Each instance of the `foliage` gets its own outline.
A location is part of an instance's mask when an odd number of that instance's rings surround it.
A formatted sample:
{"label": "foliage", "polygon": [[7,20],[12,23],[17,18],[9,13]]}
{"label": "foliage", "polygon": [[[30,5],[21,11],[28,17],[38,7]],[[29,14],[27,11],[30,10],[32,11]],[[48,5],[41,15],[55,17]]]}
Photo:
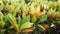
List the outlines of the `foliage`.
{"label": "foliage", "polygon": [[[30,34],[31,32],[32,34],[42,34],[42,32],[45,32],[45,31],[47,32],[48,31],[49,33],[47,33],[48,34],[50,33],[50,34],[56,34],[54,32],[56,32],[57,31],[58,32],[58,30],[60,30],[59,28],[60,28],[59,26],[60,26],[60,2],[48,2],[48,1],[42,1],[42,0],[28,0],[28,1],[27,0],[18,0],[16,1],[16,0],[9,0],[8,2],[7,0],[0,0],[0,3],[1,5],[0,5],[0,34],[14,34],[15,33],[15,34],[21,34],[21,33]],[[57,29],[58,29],[58,30]],[[54,31],[53,30],[54,30]],[[53,32],[52,31],[53,31]],[[46,33],[45,33],[46,34]]]}

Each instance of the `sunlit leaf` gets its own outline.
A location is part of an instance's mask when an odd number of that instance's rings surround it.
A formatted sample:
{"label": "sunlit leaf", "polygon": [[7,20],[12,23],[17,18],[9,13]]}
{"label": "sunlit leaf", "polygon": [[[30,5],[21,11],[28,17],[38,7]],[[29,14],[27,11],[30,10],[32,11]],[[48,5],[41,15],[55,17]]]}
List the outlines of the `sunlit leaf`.
{"label": "sunlit leaf", "polygon": [[1,11],[4,7],[4,5],[2,1],[0,1],[1,6],[0,4],[0,9]]}
{"label": "sunlit leaf", "polygon": [[37,25],[44,30],[47,30],[41,25]]}
{"label": "sunlit leaf", "polygon": [[5,22],[4,21],[0,21],[0,26],[3,27],[5,26]]}
{"label": "sunlit leaf", "polygon": [[33,16],[32,19],[32,23],[35,23],[37,20],[36,16]]}
{"label": "sunlit leaf", "polygon": [[24,30],[23,29],[32,27],[33,23],[27,22],[23,24],[22,24],[20,28],[20,30]]}
{"label": "sunlit leaf", "polygon": [[15,23],[18,23],[16,21],[16,17],[14,15],[10,14],[9,15],[9,19]]}

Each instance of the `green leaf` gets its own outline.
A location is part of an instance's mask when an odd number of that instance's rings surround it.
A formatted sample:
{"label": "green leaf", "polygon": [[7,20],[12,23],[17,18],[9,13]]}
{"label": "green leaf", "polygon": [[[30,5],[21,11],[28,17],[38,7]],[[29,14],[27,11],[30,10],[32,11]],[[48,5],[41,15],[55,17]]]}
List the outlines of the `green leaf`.
{"label": "green leaf", "polygon": [[30,7],[31,11],[31,14],[34,14],[36,10],[36,8],[34,6],[34,2],[33,2]]}
{"label": "green leaf", "polygon": [[7,8],[11,14],[12,13],[15,12],[13,10],[15,9],[16,5],[13,3],[10,4],[12,5],[7,6]]}
{"label": "green leaf", "polygon": [[9,19],[11,20],[15,23],[17,23],[16,18],[14,15],[10,14],[9,15]]}
{"label": "green leaf", "polygon": [[34,23],[38,20],[37,19],[34,15],[32,18],[32,23]]}
{"label": "green leaf", "polygon": [[0,9],[1,11],[4,7],[4,5],[2,1],[0,1],[1,6],[0,4]]}
{"label": "green leaf", "polygon": [[58,11],[59,13],[60,11],[60,7],[59,5],[57,9]]}
{"label": "green leaf", "polygon": [[0,21],[0,26],[3,27],[5,26],[5,22],[4,21]]}
{"label": "green leaf", "polygon": [[53,11],[52,9],[48,11],[48,15],[50,15],[54,12]]}
{"label": "green leaf", "polygon": [[18,17],[18,21],[17,19],[19,27],[18,27],[20,30],[21,23],[21,19],[19,15]]}
{"label": "green leaf", "polygon": [[3,15],[0,11],[0,26],[3,27],[4,27],[5,23],[3,20]]}
{"label": "green leaf", "polygon": [[20,4],[18,4],[18,6],[13,10],[16,12],[20,10]]}
{"label": "green leaf", "polygon": [[30,17],[28,16],[24,16],[24,17],[21,21],[21,26],[24,22],[25,23],[30,21]]}
{"label": "green leaf", "polygon": [[12,14],[16,16],[16,11],[17,13],[20,9],[20,4],[18,4],[13,11]]}
{"label": "green leaf", "polygon": [[3,15],[1,11],[0,14],[0,21],[3,20]]}
{"label": "green leaf", "polygon": [[47,30],[41,25],[37,25],[44,30]]}
{"label": "green leaf", "polygon": [[41,19],[37,22],[42,22],[46,20],[47,20],[47,15],[43,15],[43,16],[39,18]]}
{"label": "green leaf", "polygon": [[54,20],[58,23],[60,23],[60,19],[58,18],[57,18]]}
{"label": "green leaf", "polygon": [[5,6],[0,6],[0,10],[2,10],[4,7]]}
{"label": "green leaf", "polygon": [[9,14],[5,15],[3,20],[7,23],[9,20]]}
{"label": "green leaf", "polygon": [[24,30],[23,29],[32,27],[33,23],[27,22],[23,24],[22,24],[20,28],[20,30]]}

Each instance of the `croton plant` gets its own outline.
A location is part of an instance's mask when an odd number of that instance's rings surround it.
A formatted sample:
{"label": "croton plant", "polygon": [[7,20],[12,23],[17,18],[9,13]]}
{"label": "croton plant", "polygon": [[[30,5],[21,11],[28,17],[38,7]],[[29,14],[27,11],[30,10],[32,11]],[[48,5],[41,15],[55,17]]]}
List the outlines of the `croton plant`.
{"label": "croton plant", "polygon": [[60,34],[60,2],[51,2],[39,0],[0,0],[0,34]]}

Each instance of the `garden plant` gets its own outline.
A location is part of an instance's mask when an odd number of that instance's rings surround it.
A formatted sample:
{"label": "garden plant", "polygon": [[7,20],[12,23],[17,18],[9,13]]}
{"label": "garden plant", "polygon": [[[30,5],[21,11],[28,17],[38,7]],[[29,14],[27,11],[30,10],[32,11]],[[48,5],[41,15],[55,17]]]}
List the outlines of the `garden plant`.
{"label": "garden plant", "polygon": [[53,2],[49,1],[35,0],[0,0],[0,34],[60,34],[60,2]]}

